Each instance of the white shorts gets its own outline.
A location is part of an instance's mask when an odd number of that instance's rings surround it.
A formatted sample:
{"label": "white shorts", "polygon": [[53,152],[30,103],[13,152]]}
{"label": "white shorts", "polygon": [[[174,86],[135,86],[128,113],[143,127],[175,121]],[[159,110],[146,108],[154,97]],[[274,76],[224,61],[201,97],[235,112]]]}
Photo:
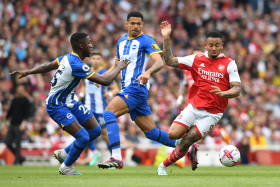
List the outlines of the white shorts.
{"label": "white shorts", "polygon": [[174,121],[173,123],[175,123],[183,126],[188,129],[194,126],[198,132],[201,138],[203,137],[211,131],[221,118],[223,115],[223,113],[216,113],[218,114],[211,113],[203,109],[198,109],[189,104],[181,113]]}

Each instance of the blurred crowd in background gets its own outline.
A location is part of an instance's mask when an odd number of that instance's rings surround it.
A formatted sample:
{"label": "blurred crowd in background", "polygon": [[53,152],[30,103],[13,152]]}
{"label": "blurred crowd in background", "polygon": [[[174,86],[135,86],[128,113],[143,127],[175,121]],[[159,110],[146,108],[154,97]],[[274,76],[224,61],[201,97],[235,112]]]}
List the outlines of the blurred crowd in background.
{"label": "blurred crowd in background", "polygon": [[[70,136],[64,133],[47,115],[45,104],[45,100],[51,87],[50,82],[55,72],[43,74],[31,75],[22,79],[17,79],[18,75],[9,75],[11,71],[29,69],[44,63],[52,61],[65,54],[71,52],[70,35],[78,31],[88,33],[91,39],[95,50],[102,53],[104,61],[103,66],[109,69],[115,60],[117,40],[127,33],[126,22],[127,14],[132,11],[140,11],[144,16],[144,33],[152,36],[162,49],[163,39],[160,32],[160,22],[166,20],[172,25],[171,45],[174,56],[183,56],[190,55],[193,48],[198,48],[204,51],[205,36],[210,31],[216,30],[222,33],[224,45],[223,53],[230,58],[235,59],[237,64],[242,83],[242,93],[238,98],[230,99],[228,107],[219,125],[225,128],[231,139],[231,144],[240,147],[246,152],[248,147],[260,145],[266,148],[270,145],[280,145],[280,105],[279,101],[280,91],[280,1],[276,0],[146,0],[139,1],[129,0],[6,0],[0,0],[0,142],[5,140],[10,121],[9,109],[19,90],[23,93],[29,101],[27,114],[28,126],[22,129],[23,133],[22,142],[30,142],[38,145],[57,146],[71,140]],[[177,106],[176,101],[184,75],[182,71],[165,65],[163,69],[151,77],[151,87],[148,101],[151,108],[154,121],[159,128],[168,131],[171,123],[185,106],[185,104]],[[136,146],[142,143],[146,145],[150,142],[144,136],[128,115],[119,118],[121,138],[128,146]],[[211,146],[215,144],[223,144],[221,138],[212,138],[208,136],[199,143]],[[22,89],[16,89],[20,85],[25,85]],[[120,83],[120,76],[116,81]],[[153,64],[149,63],[148,68]]]}

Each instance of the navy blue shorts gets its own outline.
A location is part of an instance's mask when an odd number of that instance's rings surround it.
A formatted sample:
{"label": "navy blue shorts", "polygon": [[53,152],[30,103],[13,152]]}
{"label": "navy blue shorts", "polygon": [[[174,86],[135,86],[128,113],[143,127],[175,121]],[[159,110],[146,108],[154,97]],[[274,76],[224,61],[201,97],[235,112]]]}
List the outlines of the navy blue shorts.
{"label": "navy blue shorts", "polygon": [[65,106],[57,105],[48,105],[46,106],[48,115],[62,128],[63,128],[66,126],[68,126],[76,120],[78,121],[80,125],[83,125],[92,115],[93,117],[93,113],[89,110],[80,102],[76,102],[73,108],[69,108]]}
{"label": "navy blue shorts", "polygon": [[98,123],[101,127],[101,128],[105,128],[106,126],[105,120],[104,119],[103,114],[93,113],[93,114],[96,119]]}
{"label": "navy blue shorts", "polygon": [[122,90],[118,93],[115,95],[121,97],[126,103],[128,106],[130,110],[129,112],[131,116],[132,121],[133,120],[138,116],[145,116],[150,115],[152,114],[149,106],[148,105],[148,89],[144,86],[139,86],[136,84],[132,84]]}

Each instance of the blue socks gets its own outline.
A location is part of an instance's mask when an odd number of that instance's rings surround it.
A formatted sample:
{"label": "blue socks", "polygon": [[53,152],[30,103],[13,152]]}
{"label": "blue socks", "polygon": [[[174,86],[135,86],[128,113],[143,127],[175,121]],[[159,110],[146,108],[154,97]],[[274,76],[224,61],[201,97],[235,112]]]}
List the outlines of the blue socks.
{"label": "blue socks", "polygon": [[95,142],[93,141],[92,141],[88,143],[88,148],[93,151],[96,150]]}
{"label": "blue socks", "polygon": [[117,116],[113,113],[109,111],[104,111],[103,115],[106,125],[107,129],[107,133],[110,144],[112,150],[119,148],[120,148],[120,141],[119,130],[119,126],[117,122]]}
{"label": "blue socks", "polygon": [[[96,149],[96,148],[95,144],[93,140],[94,140],[101,135],[102,131],[101,132],[101,127],[99,126],[96,127],[87,131],[88,132],[89,140],[88,146],[92,151]],[[68,155],[69,153],[71,148],[74,142],[72,143],[65,148],[64,149]]]}
{"label": "blue socks", "polygon": [[69,153],[64,162],[64,163],[66,166],[70,166],[77,160],[84,149],[88,144],[89,142],[89,135],[87,131],[83,128],[77,132],[74,136],[75,140],[76,139],[71,145]]}
{"label": "blue socks", "polygon": [[102,131],[101,132],[101,127],[99,126],[96,127],[87,131],[89,135],[90,140],[89,141],[88,145],[89,149],[93,150],[92,151],[96,150],[96,148],[94,140],[101,135]]}
{"label": "blue socks", "polygon": [[89,135],[89,142],[91,142],[100,136],[102,132],[101,129],[101,128],[98,124],[98,126],[92,129],[88,130],[87,131]]}
{"label": "blue socks", "polygon": [[170,140],[168,136],[168,133],[164,131],[160,130],[159,129],[155,127],[155,128],[145,133],[145,136],[150,139],[158,142],[163,144],[164,145],[171,147],[176,147],[175,144],[176,140]]}

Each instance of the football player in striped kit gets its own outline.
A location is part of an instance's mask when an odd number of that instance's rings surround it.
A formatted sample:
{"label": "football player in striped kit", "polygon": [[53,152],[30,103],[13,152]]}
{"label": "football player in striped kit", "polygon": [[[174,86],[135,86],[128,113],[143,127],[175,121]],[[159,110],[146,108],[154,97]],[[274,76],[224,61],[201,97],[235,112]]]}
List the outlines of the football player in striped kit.
{"label": "football player in striped kit", "polygon": [[47,114],[64,130],[73,136],[76,140],[64,149],[55,151],[54,156],[61,164],[59,168],[59,172],[64,175],[81,175],[72,165],[79,157],[82,152],[89,142],[94,141],[101,133],[101,129],[92,112],[79,101],[75,93],[79,83],[83,79],[87,79],[91,81],[99,83],[103,85],[108,85],[112,82],[122,69],[126,68],[129,64],[129,60],[123,60],[118,65],[111,73],[105,76],[101,76],[93,72],[83,61],[85,58],[90,56],[92,52],[92,46],[90,38],[86,33],[76,32],[71,36],[70,41],[73,50],[72,52],[60,57],[49,63],[45,63],[30,70],[19,71],[15,71],[9,74],[20,74],[19,78],[25,77],[31,74],[45,73],[53,70],[57,70],[51,82],[51,89],[46,101]]}
{"label": "football player in striped kit", "polygon": [[[103,113],[108,104],[107,105],[107,100],[111,100],[115,94],[119,92],[120,91],[118,86],[116,82],[112,82],[107,86],[102,86],[102,85],[99,87],[95,86],[95,83],[90,81],[86,79],[81,85],[81,91],[79,95],[83,97],[84,97],[86,107],[93,112],[93,114],[101,127],[102,131],[102,136],[105,141],[106,141],[108,148],[111,153],[111,150],[109,142],[107,135],[107,130],[104,118],[103,117]],[[97,52],[93,52],[90,58],[89,59],[89,64],[93,72],[97,73],[97,74],[101,75],[107,71],[106,69],[102,67],[103,60],[102,55],[101,53]],[[96,149],[95,143],[93,140],[87,147],[93,151],[93,154],[92,159],[88,165],[92,166],[96,165],[97,161],[101,157],[101,153]]]}

